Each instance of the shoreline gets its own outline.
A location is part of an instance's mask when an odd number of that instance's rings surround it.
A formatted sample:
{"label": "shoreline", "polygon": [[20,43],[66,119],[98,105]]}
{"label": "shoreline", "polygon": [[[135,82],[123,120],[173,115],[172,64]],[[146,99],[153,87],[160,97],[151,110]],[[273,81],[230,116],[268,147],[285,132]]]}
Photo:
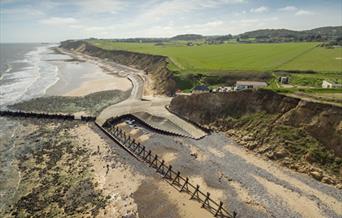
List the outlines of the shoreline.
{"label": "shoreline", "polygon": [[[23,176],[23,182],[19,183],[18,193],[4,201],[3,207],[0,211],[0,215],[11,217],[21,214],[32,216],[56,215],[61,216],[68,216],[72,215],[81,216],[105,217],[109,215],[115,217],[133,216],[170,217],[186,217],[194,212],[201,218],[209,217],[210,213],[205,210],[198,210],[199,206],[197,202],[189,201],[186,194],[176,192],[156,175],[152,169],[141,166],[140,162],[126,156],[126,152],[118,146],[112,146],[112,142],[100,132],[96,130],[92,124],[79,123],[75,121],[56,122],[52,120],[20,119],[11,119],[22,131],[16,133],[15,149],[20,155],[13,157],[17,162],[18,170]],[[173,208],[170,210],[159,210],[162,208]],[[151,201],[159,202],[159,204],[151,204]],[[31,149],[23,149],[24,146]],[[49,204],[44,203],[48,200]]]}
{"label": "shoreline", "polygon": [[58,68],[58,80],[51,86],[45,91],[45,96],[83,96],[97,92],[104,91],[114,90],[127,91],[132,88],[131,81],[127,78],[116,75],[115,69],[104,69],[95,61],[82,60],[71,55],[70,54],[61,52],[59,49],[52,49],[56,54],[68,56],[68,57],[73,59],[75,61],[55,60],[51,60],[52,64]]}

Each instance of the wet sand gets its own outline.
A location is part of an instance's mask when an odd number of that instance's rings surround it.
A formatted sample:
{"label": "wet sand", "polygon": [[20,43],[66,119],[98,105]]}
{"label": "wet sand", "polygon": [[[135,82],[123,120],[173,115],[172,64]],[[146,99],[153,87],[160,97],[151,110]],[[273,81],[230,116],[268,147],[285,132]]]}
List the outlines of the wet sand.
{"label": "wet sand", "polygon": [[48,89],[46,93],[47,96],[55,95],[70,96],[84,96],[95,92],[111,90],[117,90],[126,91],[133,87],[131,83],[127,78],[117,76],[113,74],[109,74],[112,72],[106,72],[98,66],[92,63],[76,61],[55,61],[53,62],[58,68],[58,75],[59,79],[56,84],[55,84]]}

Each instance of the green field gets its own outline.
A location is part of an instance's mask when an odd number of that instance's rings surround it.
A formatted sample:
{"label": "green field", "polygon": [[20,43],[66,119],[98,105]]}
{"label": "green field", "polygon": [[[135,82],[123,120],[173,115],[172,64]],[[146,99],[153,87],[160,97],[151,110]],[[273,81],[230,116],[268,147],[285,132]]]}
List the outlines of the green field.
{"label": "green field", "polygon": [[236,43],[212,45],[202,44],[191,46],[187,46],[183,43],[169,43],[162,45],[157,45],[154,43],[134,43],[114,42],[107,40],[90,40],[90,42],[99,47],[107,49],[118,50],[124,50],[168,56],[171,61],[169,69],[183,73],[188,73],[217,74],[231,72],[270,72],[274,70],[298,70],[303,71],[312,70],[318,72],[342,72],[342,48],[328,49],[320,47],[316,47],[319,43],[276,43],[240,44]]}
{"label": "green field", "polygon": [[[187,46],[187,41],[173,41],[160,44],[146,43],[115,42],[108,40],[87,40],[91,43],[99,47],[110,50],[125,50],[150,54],[167,56],[171,60],[168,66],[170,70],[174,72],[174,76],[177,88],[189,93],[194,86],[202,84],[212,87],[232,85],[238,80],[250,80],[267,81],[269,85],[268,89],[273,89],[278,92],[290,93],[327,92],[320,89],[323,80],[329,80],[342,83],[342,48],[326,49],[328,48],[318,46],[319,43],[250,43],[246,44],[238,43],[232,43],[209,45],[199,41],[195,42],[193,46]],[[290,80],[290,86],[286,87],[282,87],[277,81],[279,76],[288,76]],[[333,92],[342,93],[340,89],[331,91]],[[340,98],[340,94],[338,96],[333,98]]]}

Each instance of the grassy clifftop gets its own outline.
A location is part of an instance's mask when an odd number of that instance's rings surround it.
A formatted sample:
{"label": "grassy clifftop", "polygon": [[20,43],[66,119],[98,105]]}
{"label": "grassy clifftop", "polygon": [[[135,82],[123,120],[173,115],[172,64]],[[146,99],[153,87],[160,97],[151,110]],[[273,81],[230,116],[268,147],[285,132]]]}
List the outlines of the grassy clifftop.
{"label": "grassy clifftop", "polygon": [[191,46],[188,46],[184,43],[179,42],[159,43],[140,43],[114,42],[107,40],[89,40],[89,42],[101,48],[112,50],[124,50],[151,54],[168,56],[172,62],[169,66],[171,70],[179,71],[183,73],[196,73],[198,72],[212,74],[210,73],[240,72],[261,72],[277,70],[297,70],[306,71],[311,70],[321,72],[342,72],[342,58],[341,56],[342,48],[329,49],[318,47],[319,43],[253,43],[249,44],[233,43],[211,45],[200,43],[195,43]]}
{"label": "grassy clifftop", "polygon": [[181,41],[171,41],[155,43],[120,42],[116,42],[108,40],[94,40],[87,40],[91,44],[97,47],[109,50],[122,50],[141,53],[168,56],[168,69],[173,72],[177,89],[185,90],[189,90],[195,86],[201,84],[211,86],[232,85],[238,80],[250,80],[267,81],[271,84],[271,88],[279,88],[279,85],[273,87],[272,85],[279,75],[284,75],[276,72],[281,72],[286,71],[285,75],[290,77],[291,86],[299,87],[316,88],[321,87],[322,81],[325,79],[342,82],[342,48],[337,48],[329,49],[322,47],[316,42],[288,43],[243,43],[207,44],[202,41],[187,42]]}

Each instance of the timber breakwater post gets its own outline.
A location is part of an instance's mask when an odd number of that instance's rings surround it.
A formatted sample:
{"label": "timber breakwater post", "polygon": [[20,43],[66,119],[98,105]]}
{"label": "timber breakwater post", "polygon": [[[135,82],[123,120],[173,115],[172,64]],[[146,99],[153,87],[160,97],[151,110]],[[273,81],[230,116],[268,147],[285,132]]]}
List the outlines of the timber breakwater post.
{"label": "timber breakwater post", "polygon": [[71,114],[50,113],[48,113],[30,112],[22,111],[18,111],[6,110],[4,111],[0,111],[0,116],[16,117],[29,118],[49,119],[64,120],[79,120],[87,122],[94,122],[96,118],[97,117],[91,116],[80,116],[78,119],[75,115]]}
{"label": "timber breakwater post", "polygon": [[128,134],[124,131],[116,126],[104,127],[95,122],[96,126],[100,128],[103,132],[127,151],[133,156],[140,161],[145,163],[146,165],[155,169],[157,173],[171,185],[176,188],[179,192],[183,192],[187,193],[191,196],[189,200],[195,200],[201,203],[201,207],[206,209],[216,217],[222,217],[233,218],[237,216],[237,214],[234,210],[231,214],[227,209],[224,208],[222,200],[218,202],[212,199],[209,192],[206,193],[200,190],[200,185],[195,185],[190,182],[188,177],[183,177],[179,171],[173,170],[172,165],[166,164],[164,160],[161,160],[159,156],[152,153],[152,151],[147,149]]}

